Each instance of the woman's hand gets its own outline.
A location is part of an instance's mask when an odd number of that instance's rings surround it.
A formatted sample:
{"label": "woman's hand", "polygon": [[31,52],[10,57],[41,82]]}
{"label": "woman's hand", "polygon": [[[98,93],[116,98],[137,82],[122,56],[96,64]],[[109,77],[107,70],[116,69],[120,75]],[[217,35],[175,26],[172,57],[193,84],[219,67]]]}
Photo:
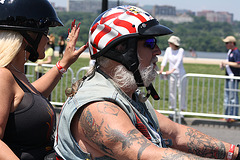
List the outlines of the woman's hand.
{"label": "woman's hand", "polygon": [[85,51],[86,48],[88,48],[88,43],[84,45],[77,50],[75,48],[77,40],[79,36],[80,30],[80,22],[77,27],[75,24],[75,19],[72,23],[71,28],[71,32],[69,28],[68,31],[69,34],[67,39],[67,43],[64,55],[62,59],[61,61],[60,59],[60,65],[64,68],[66,69],[77,60],[80,54]]}

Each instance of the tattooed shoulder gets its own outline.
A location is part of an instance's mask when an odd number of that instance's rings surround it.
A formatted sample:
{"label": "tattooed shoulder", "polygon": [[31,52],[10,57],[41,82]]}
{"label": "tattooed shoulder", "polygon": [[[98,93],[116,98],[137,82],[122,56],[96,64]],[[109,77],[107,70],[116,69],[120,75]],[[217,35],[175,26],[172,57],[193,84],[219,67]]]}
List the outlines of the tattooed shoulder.
{"label": "tattooed shoulder", "polygon": [[120,109],[118,106],[110,102],[101,102],[103,103],[98,103],[97,106],[98,112],[105,114],[109,114],[111,115],[118,116]]}

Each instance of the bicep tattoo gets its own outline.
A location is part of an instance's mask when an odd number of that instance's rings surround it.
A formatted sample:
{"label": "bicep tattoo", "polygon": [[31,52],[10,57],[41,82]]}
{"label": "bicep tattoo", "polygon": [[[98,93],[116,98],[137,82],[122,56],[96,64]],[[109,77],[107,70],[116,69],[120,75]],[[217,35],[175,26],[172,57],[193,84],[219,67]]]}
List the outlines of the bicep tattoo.
{"label": "bicep tattoo", "polygon": [[106,135],[107,136],[109,141],[116,143],[121,143],[122,145],[122,151],[123,151],[128,148],[129,148],[135,143],[139,144],[140,145],[140,149],[138,151],[137,159],[141,159],[140,158],[143,152],[147,147],[151,145],[151,141],[150,143],[143,135],[139,135],[139,131],[137,129],[133,129],[128,131],[127,134],[122,133],[120,130],[110,128],[108,125],[105,129]]}
{"label": "bicep tattoo", "polygon": [[113,153],[111,149],[104,145],[104,143],[102,139],[103,138],[103,134],[101,130],[102,126],[104,122],[104,120],[102,120],[100,124],[97,124],[94,118],[93,117],[91,112],[90,112],[88,108],[85,112],[83,112],[80,118],[80,123],[83,129],[84,135],[85,133],[86,138],[94,143],[105,153],[110,154],[108,155],[113,155]]}
{"label": "bicep tattoo", "polygon": [[[117,143],[121,145],[121,150],[124,151],[137,144],[140,146],[138,150],[138,157],[137,157],[139,160],[143,152],[146,148],[152,144],[151,142],[146,139],[143,135],[139,134],[139,131],[136,129],[129,130],[127,133],[123,133],[121,130],[114,128],[106,123],[104,118],[100,121],[96,122],[96,120],[89,109],[87,107],[82,113],[79,120],[82,127],[83,132],[88,140],[89,140],[99,147],[104,153],[114,157],[114,153],[113,151],[109,146],[112,142],[112,144]],[[119,114],[120,108],[113,104],[112,105],[108,103],[104,103],[104,106],[103,104],[99,105],[97,105],[97,110],[100,114],[99,117],[102,114],[106,114],[117,117]],[[104,140],[105,138],[106,142]]]}
{"label": "bicep tattoo", "polygon": [[105,114],[110,114],[111,115],[118,116],[120,110],[118,106],[114,105],[115,104],[104,103],[104,105],[100,104],[102,105],[98,104],[97,106],[98,112]]}

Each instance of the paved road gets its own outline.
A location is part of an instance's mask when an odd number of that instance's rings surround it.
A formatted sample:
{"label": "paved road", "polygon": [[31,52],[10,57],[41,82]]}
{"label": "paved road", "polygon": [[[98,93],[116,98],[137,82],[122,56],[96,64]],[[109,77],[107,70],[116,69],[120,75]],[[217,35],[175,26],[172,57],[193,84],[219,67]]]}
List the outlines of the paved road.
{"label": "paved road", "polygon": [[192,127],[204,133],[223,141],[234,144],[240,144],[240,122],[229,123],[219,120],[200,119],[192,118],[185,118],[185,122],[184,124]]}

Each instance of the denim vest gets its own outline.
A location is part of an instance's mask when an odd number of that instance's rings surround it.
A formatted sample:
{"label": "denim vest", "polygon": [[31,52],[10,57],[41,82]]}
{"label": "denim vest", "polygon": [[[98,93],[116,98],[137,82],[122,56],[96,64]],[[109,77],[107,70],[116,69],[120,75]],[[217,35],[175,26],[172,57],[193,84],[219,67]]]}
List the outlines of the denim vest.
{"label": "denim vest", "polygon": [[155,112],[152,106],[149,101],[142,103],[138,100],[139,90],[135,94],[136,99],[134,101],[124,93],[117,87],[115,86],[113,81],[106,75],[102,71],[97,71],[93,77],[89,77],[83,82],[79,88],[77,93],[72,97],[68,98],[64,104],[61,112],[55,140],[55,144],[54,147],[58,155],[64,159],[71,160],[77,160],[91,159],[90,153],[83,152],[78,144],[75,140],[71,133],[70,127],[72,119],[79,108],[90,102],[103,101],[108,101],[113,102],[119,106],[127,114],[134,125],[136,124],[136,115],[141,119],[142,123],[146,126],[151,137],[152,143],[159,147],[166,147],[161,135],[159,126],[157,119]]}

